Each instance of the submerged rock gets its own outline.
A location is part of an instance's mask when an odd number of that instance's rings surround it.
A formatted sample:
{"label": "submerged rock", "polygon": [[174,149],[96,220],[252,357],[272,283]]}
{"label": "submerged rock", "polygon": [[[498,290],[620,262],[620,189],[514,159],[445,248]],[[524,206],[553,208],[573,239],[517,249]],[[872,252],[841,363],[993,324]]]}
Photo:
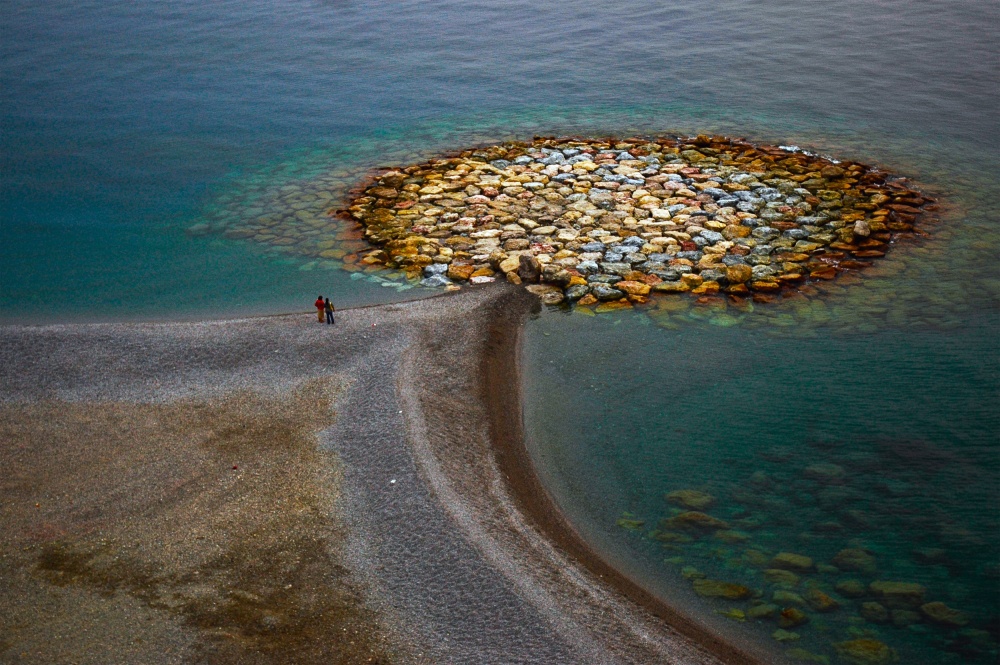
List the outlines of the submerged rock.
{"label": "submerged rock", "polygon": [[889,665],[899,660],[896,652],[883,642],[870,638],[862,638],[833,644],[834,648],[841,659],[853,665]]}
{"label": "submerged rock", "polygon": [[869,573],[873,573],[876,569],[876,565],[874,556],[864,550],[855,548],[842,549],[833,559],[832,562],[839,569],[847,571],[855,571]]}
{"label": "submerged rock", "polygon": [[672,491],[666,495],[667,501],[677,504],[690,510],[703,511],[712,507],[715,503],[715,497],[709,494],[700,491],[687,489]]}
{"label": "submerged rock", "polygon": [[771,567],[796,571],[807,572],[813,570],[813,561],[810,557],[802,555],[786,552],[780,552],[771,559]]}
{"label": "submerged rock", "polygon": [[813,588],[806,591],[805,596],[806,601],[811,608],[818,612],[825,613],[835,611],[840,607],[840,603],[822,591],[816,588]]}
{"label": "submerged rock", "polygon": [[932,622],[949,627],[961,627],[966,626],[969,622],[969,616],[963,612],[951,608],[942,602],[936,601],[919,606],[921,613]]}
{"label": "submerged rock", "polygon": [[748,587],[738,584],[709,579],[695,579],[692,584],[695,592],[699,595],[704,597],[719,598],[730,600],[739,600],[747,598],[752,595],[752,591]]}
{"label": "submerged rock", "polygon": [[730,526],[727,522],[698,511],[687,511],[670,518],[661,521],[661,526],[668,530],[673,529],[684,529],[700,531],[708,531],[722,529],[726,529]]}
{"label": "submerged rock", "polygon": [[869,589],[871,594],[881,599],[883,603],[890,607],[899,608],[916,608],[923,604],[926,591],[925,587],[916,583],[885,581],[880,581],[871,582]]}

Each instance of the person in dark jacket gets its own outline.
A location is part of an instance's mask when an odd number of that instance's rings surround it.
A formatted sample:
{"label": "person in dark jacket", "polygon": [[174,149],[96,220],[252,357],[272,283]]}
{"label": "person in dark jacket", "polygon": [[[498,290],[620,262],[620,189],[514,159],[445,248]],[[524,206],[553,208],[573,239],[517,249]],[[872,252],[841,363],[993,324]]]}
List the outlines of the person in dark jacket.
{"label": "person in dark jacket", "polygon": [[326,297],[324,307],[326,315],[326,324],[334,324],[334,313],[335,309],[331,302],[329,298]]}

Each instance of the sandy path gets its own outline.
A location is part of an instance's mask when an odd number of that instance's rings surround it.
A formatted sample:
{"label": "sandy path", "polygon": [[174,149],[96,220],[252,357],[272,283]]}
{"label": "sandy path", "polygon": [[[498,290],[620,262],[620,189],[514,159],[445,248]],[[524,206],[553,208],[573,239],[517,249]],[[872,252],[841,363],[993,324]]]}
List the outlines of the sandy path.
{"label": "sandy path", "polygon": [[[526,463],[519,427],[518,332],[535,301],[519,289],[501,286],[421,301],[341,312],[332,330],[306,315],[201,323],[123,324],[0,328],[0,399],[10,439],[0,446],[0,462],[20,469],[19,479],[0,485],[5,523],[16,525],[0,543],[0,620],[15,628],[0,646],[5,662],[53,662],[45,640],[68,626],[91,636],[84,662],[246,662],[332,662],[316,645],[344,628],[366,637],[339,643],[344,662],[552,663],[719,663],[709,650],[731,663],[748,659],[652,601],[597,560],[561,521]],[[40,563],[47,547],[68,542],[77,556],[104,538],[114,560],[120,541],[132,543],[129,561],[155,564],[153,578],[103,589],[93,580],[120,571],[91,556],[83,573],[56,579]],[[119,432],[107,441],[97,434],[58,440],[41,455],[24,452],[46,427],[75,427],[64,404],[73,402],[75,417]],[[211,555],[229,547],[274,560],[307,561],[309,565],[270,569],[221,565]],[[262,579],[292,575],[289,585],[311,590],[275,609],[281,594],[260,589]],[[205,598],[253,612],[229,612],[222,627],[202,619]],[[55,458],[91,468],[91,475],[48,473],[45,466]],[[277,423],[292,444],[276,451],[265,444],[276,435],[261,423]],[[39,511],[63,525],[58,533],[38,529]],[[279,644],[269,612],[290,618]],[[254,482],[233,485],[230,462],[236,463]],[[130,641],[140,614],[148,636],[138,647]],[[232,515],[239,530],[206,516],[213,511]],[[312,623],[295,614],[296,603],[313,609]],[[177,526],[187,521],[201,529],[202,541]],[[115,408],[129,414],[114,424],[102,423]],[[108,496],[126,478],[130,491]],[[201,588],[190,580],[211,570]],[[71,509],[90,501],[98,512]],[[245,534],[259,532],[268,550]],[[315,632],[303,627],[319,623],[331,630]],[[252,423],[225,430],[218,423]],[[169,412],[171,428],[156,425]],[[46,497],[40,510],[30,500]],[[306,554],[319,541],[321,553]]]}

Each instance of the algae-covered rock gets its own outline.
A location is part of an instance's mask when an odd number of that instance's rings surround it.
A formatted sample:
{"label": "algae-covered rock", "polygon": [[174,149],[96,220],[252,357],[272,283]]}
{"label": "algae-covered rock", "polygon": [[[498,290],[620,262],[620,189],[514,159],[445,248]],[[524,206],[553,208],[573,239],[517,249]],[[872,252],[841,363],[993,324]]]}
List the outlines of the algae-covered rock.
{"label": "algae-covered rock", "polygon": [[904,628],[921,622],[922,618],[921,614],[915,611],[906,609],[892,609],[890,612],[890,618],[893,625],[898,628]]}
{"label": "algae-covered rock", "polygon": [[931,621],[938,624],[950,627],[961,627],[966,626],[969,622],[969,616],[963,612],[952,608],[939,601],[935,601],[920,606],[921,613]]}
{"label": "algae-covered rock", "polygon": [[814,588],[807,590],[804,597],[809,606],[815,611],[823,613],[832,612],[836,610],[840,607],[840,603],[819,589]]}
{"label": "algae-covered rock", "polygon": [[804,649],[798,648],[786,650],[785,655],[793,661],[811,663],[817,663],[821,665],[830,665],[830,660],[829,656],[816,654]]}
{"label": "algae-covered rock", "polygon": [[883,603],[890,607],[901,608],[915,608],[923,604],[926,591],[925,587],[917,583],[886,581],[879,580],[871,583],[868,588],[871,594],[881,599]]}
{"label": "algae-covered rock", "polygon": [[681,506],[690,510],[699,511],[703,511],[712,507],[715,503],[715,498],[710,494],[696,490],[686,489],[669,492],[665,497],[667,501]]}
{"label": "algae-covered rock", "polygon": [[872,573],[876,570],[876,564],[874,556],[862,549],[856,548],[847,548],[839,551],[833,558],[832,563],[838,568],[842,570]]}
{"label": "algae-covered rock", "polygon": [[645,524],[645,520],[637,519],[633,514],[625,512],[616,522],[617,526],[630,530],[637,531],[642,530],[642,528]]}
{"label": "algae-covered rock", "polygon": [[703,597],[720,598],[730,600],[738,600],[747,598],[752,595],[752,590],[745,586],[733,583],[709,579],[695,579],[692,584],[695,592]]}
{"label": "algae-covered rock", "polygon": [[808,623],[810,619],[806,613],[795,607],[789,607],[782,610],[779,615],[778,622],[779,626],[783,628],[789,628],[799,626]]}
{"label": "algae-covered rock", "polygon": [[733,544],[745,542],[751,538],[750,534],[743,531],[735,530],[720,530],[715,533],[714,537],[719,540],[726,543]]}
{"label": "algae-covered rock", "polygon": [[799,633],[789,631],[782,629],[777,629],[772,634],[772,639],[782,643],[786,642],[797,641],[802,637]]}
{"label": "algae-covered rock", "polygon": [[889,610],[881,604],[873,601],[861,603],[859,610],[860,614],[864,619],[873,623],[887,623],[890,618]]}
{"label": "algae-covered rock", "polygon": [[763,575],[766,581],[773,584],[790,588],[797,586],[801,578],[796,574],[788,570],[780,569],[768,569],[763,571]]}
{"label": "algae-covered rock", "polygon": [[868,592],[867,588],[864,583],[859,580],[853,579],[847,579],[837,583],[834,588],[837,593],[847,598],[860,598],[865,596]]}
{"label": "algae-covered rock", "polygon": [[687,511],[661,521],[661,526],[667,530],[674,529],[684,529],[700,531],[708,531],[722,529],[728,529],[729,525],[727,522],[698,511]]}
{"label": "algae-covered rock", "polygon": [[746,610],[747,617],[753,619],[763,619],[775,616],[780,610],[778,606],[771,603],[760,603],[753,605]]}
{"label": "algae-covered rock", "polygon": [[844,468],[838,465],[830,463],[817,463],[809,466],[804,470],[803,475],[807,478],[825,483],[842,483],[846,476]]}
{"label": "algae-covered rock", "polygon": [[835,643],[834,647],[839,657],[852,665],[888,665],[899,660],[896,652],[883,642],[872,638],[862,638],[843,642]]}
{"label": "algae-covered rock", "polygon": [[746,622],[746,615],[744,611],[740,609],[730,609],[728,610],[717,610],[716,613],[726,618],[740,622]]}
{"label": "algae-covered rock", "polygon": [[807,572],[813,570],[813,561],[810,557],[802,555],[786,552],[780,552],[771,559],[771,567],[796,571]]}

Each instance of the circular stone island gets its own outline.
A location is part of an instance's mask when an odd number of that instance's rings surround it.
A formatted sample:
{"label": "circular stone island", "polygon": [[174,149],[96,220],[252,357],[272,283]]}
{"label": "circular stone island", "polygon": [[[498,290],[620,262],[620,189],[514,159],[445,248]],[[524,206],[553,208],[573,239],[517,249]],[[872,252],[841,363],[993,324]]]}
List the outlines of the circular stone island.
{"label": "circular stone island", "polygon": [[885,255],[897,234],[914,234],[914,223],[932,200],[891,175],[865,164],[837,161],[788,146],[760,146],[735,138],[698,136],[693,138],[591,139],[540,138],[472,149],[405,167],[381,170],[350,194],[345,214],[362,224],[365,238],[376,247],[361,258],[363,264],[400,269],[426,286],[456,288],[463,283],[480,284],[502,279],[526,286],[548,304],[600,305],[602,310],[642,303],[656,293],[729,294],[734,298],[763,298],[810,280],[832,280],[843,271],[861,270]]}

